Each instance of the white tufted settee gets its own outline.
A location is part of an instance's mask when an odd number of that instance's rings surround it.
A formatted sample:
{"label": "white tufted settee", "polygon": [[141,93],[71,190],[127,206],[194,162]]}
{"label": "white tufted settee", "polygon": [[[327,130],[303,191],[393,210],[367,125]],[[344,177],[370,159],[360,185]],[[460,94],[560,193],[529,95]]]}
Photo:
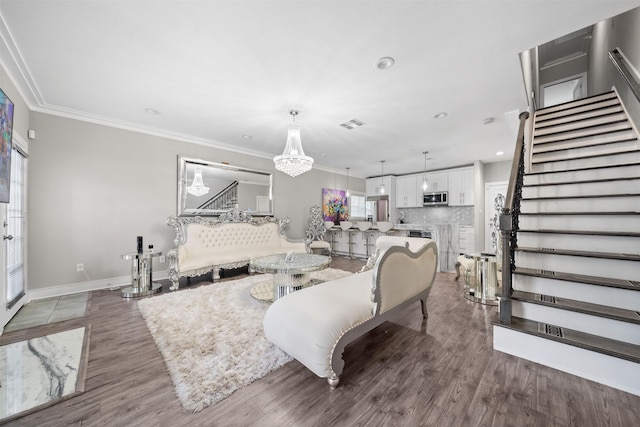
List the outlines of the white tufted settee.
{"label": "white tufted settee", "polygon": [[307,248],[304,241],[293,241],[284,236],[284,227],[289,223],[289,219],[280,220],[270,217],[255,219],[238,211],[233,214],[215,219],[207,219],[200,217],[168,217],[167,224],[176,230],[175,248],[166,253],[170,264],[168,275],[172,283],[171,290],[178,290],[180,277],[191,277],[201,275],[212,271],[214,280],[219,277],[220,268],[237,268],[246,265],[253,259],[263,256],[288,252],[307,253]]}
{"label": "white tufted settee", "polygon": [[336,388],[344,366],[342,354],[347,345],[390,318],[396,311],[420,300],[423,318],[427,317],[426,302],[436,275],[438,256],[436,244],[429,239],[389,236],[381,236],[376,241],[377,252],[370,259],[363,272],[340,279],[326,282],[295,292],[277,300],[268,309],[262,322],[266,338],[303,364],[319,377],[328,379],[331,388]]}

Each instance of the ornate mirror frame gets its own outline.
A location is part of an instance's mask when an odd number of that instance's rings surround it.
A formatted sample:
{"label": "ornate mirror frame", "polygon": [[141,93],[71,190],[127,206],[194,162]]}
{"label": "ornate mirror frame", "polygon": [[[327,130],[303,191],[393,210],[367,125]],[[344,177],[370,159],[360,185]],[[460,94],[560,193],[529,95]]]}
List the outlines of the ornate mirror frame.
{"label": "ornate mirror frame", "polygon": [[[274,211],[273,206],[273,173],[240,167],[227,164],[210,162],[205,160],[190,158],[178,155],[177,215],[182,217],[189,216],[219,216],[231,209],[236,208],[253,216],[272,216]],[[200,194],[193,189],[195,170],[200,170],[202,177],[202,183],[206,188]]]}

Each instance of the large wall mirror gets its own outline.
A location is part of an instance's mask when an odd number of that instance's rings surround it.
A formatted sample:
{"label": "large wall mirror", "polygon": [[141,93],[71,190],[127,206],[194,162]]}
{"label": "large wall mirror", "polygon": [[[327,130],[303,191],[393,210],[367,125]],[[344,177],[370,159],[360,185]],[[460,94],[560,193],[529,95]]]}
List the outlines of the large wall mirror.
{"label": "large wall mirror", "polygon": [[249,169],[226,164],[209,162],[204,160],[187,158],[182,156],[178,156],[178,192],[177,215],[182,216],[216,216],[233,208],[237,208],[249,214],[257,216],[273,215],[272,184],[272,174],[267,172]]}

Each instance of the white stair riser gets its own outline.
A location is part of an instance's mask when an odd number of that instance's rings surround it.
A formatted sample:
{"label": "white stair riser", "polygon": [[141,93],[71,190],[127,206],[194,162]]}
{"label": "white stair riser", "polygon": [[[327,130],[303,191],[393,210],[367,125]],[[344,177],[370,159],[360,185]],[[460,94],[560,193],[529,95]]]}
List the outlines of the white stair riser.
{"label": "white stair riser", "polygon": [[546,143],[542,143],[538,140],[533,146],[532,151],[534,154],[552,151],[575,149],[579,148],[613,143],[625,141],[632,141],[637,139],[635,133],[630,129],[624,131],[614,132],[601,135],[594,135],[586,137],[574,139],[564,139]]}
{"label": "white stair riser", "polygon": [[565,132],[570,133],[574,130],[588,128],[595,126],[611,124],[627,120],[625,113],[617,113],[610,115],[588,119],[576,122],[572,122],[555,126],[547,127],[549,128],[536,129],[534,133],[534,138],[540,136],[548,135],[552,133]]}
{"label": "white stair riser", "polygon": [[600,111],[601,109],[613,106],[620,106],[620,101],[616,98],[609,98],[593,103],[571,108],[566,108],[550,113],[536,115],[537,119],[536,124],[545,122],[560,118],[574,117],[575,115],[587,112],[593,112]]}
{"label": "white stair riser", "polygon": [[520,229],[557,229],[577,231],[585,230],[604,231],[633,232],[640,230],[640,215],[613,215],[609,216],[587,215],[521,215],[519,218],[519,225]]}
{"label": "white stair riser", "polygon": [[588,157],[604,155],[611,153],[617,153],[628,152],[637,149],[638,143],[636,140],[631,140],[602,145],[590,146],[566,150],[537,153],[532,153],[532,163],[540,163],[544,162],[574,159]]}
{"label": "white stair riser", "polygon": [[609,181],[569,184],[534,186],[524,187],[522,193],[523,198],[550,197],[570,197],[577,196],[602,195],[640,193],[640,178],[636,179]]}
{"label": "white stair riser", "polygon": [[640,311],[640,292],[635,290],[616,288],[540,277],[514,274],[512,286],[516,290],[538,294],[551,296],[613,307],[635,311]]}
{"label": "white stair riser", "polygon": [[611,278],[625,280],[637,280],[640,276],[640,261],[634,261],[563,255],[541,253],[523,252],[517,251],[515,261],[517,267],[546,270],[599,277]]}
{"label": "white stair riser", "polygon": [[635,324],[576,312],[517,300],[512,300],[512,315],[518,317],[552,325],[567,328],[586,333],[629,343],[631,344],[640,345],[640,324]]}
{"label": "white stair riser", "polygon": [[493,329],[494,343],[494,349],[575,375],[640,396],[640,364],[569,345],[512,330],[495,325]]}
{"label": "white stair riser", "polygon": [[569,123],[572,123],[579,120],[583,120],[605,115],[624,112],[622,106],[614,101],[610,101],[606,106],[602,104],[598,105],[597,109],[587,109],[583,106],[583,111],[571,111],[572,114],[554,118],[546,117],[545,120],[536,121],[536,130],[541,130],[552,126],[556,126]]}
{"label": "white stair riser", "polygon": [[578,171],[568,171],[543,174],[524,175],[524,185],[546,184],[550,183],[567,182],[608,179],[615,178],[640,178],[640,164],[622,167],[618,167],[594,169],[590,169]]}
{"label": "white stair riser", "polygon": [[547,248],[574,250],[584,250],[591,247],[600,252],[616,253],[635,254],[640,254],[640,237],[622,236],[617,236],[558,234],[548,233],[537,233],[519,232],[517,238],[518,245],[522,247]]}
{"label": "white stair riser", "polygon": [[[546,172],[561,171],[569,169],[573,169],[590,167],[609,166],[636,162],[640,161],[640,152],[631,152],[629,153],[621,153],[607,156],[579,159],[571,159],[555,162],[536,164],[531,166],[531,172]],[[640,145],[636,141],[636,149],[640,149]]]}
{"label": "white stair riser", "polygon": [[617,96],[614,92],[609,92],[587,98],[584,98],[570,102],[545,108],[537,112],[536,115],[540,117],[551,117],[554,115],[559,113],[564,114],[568,114],[573,111],[583,108],[597,108],[597,104],[611,100],[619,102]]}
{"label": "white stair riser", "polygon": [[630,122],[626,121],[625,122],[605,123],[597,127],[577,128],[567,132],[547,134],[543,135],[539,134],[534,135],[533,140],[533,145],[540,144],[567,140],[568,139],[573,139],[591,137],[597,135],[602,135],[611,133],[624,131],[632,129]]}
{"label": "white stair riser", "polygon": [[521,212],[529,213],[548,212],[640,212],[640,196],[632,196],[608,197],[605,196],[597,198],[554,199],[544,200],[521,200]]}

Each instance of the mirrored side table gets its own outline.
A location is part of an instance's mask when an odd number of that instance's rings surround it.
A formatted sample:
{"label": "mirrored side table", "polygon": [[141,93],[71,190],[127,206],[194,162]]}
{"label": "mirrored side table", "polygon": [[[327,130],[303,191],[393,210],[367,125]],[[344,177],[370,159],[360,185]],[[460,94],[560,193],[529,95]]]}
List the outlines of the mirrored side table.
{"label": "mirrored side table", "polygon": [[465,288],[464,293],[466,298],[472,301],[487,305],[499,305],[496,296],[499,287],[497,269],[497,259],[495,255],[482,253],[473,255],[473,259],[474,263],[472,269],[467,269],[465,276]]}
{"label": "mirrored side table", "polygon": [[126,287],[121,290],[122,298],[131,298],[142,297],[154,294],[160,292],[162,288],[162,283],[153,282],[152,277],[152,264],[153,258],[163,255],[161,251],[146,250],[140,253],[138,252],[127,253],[122,255],[122,259],[132,261],[131,278],[131,286]]}

